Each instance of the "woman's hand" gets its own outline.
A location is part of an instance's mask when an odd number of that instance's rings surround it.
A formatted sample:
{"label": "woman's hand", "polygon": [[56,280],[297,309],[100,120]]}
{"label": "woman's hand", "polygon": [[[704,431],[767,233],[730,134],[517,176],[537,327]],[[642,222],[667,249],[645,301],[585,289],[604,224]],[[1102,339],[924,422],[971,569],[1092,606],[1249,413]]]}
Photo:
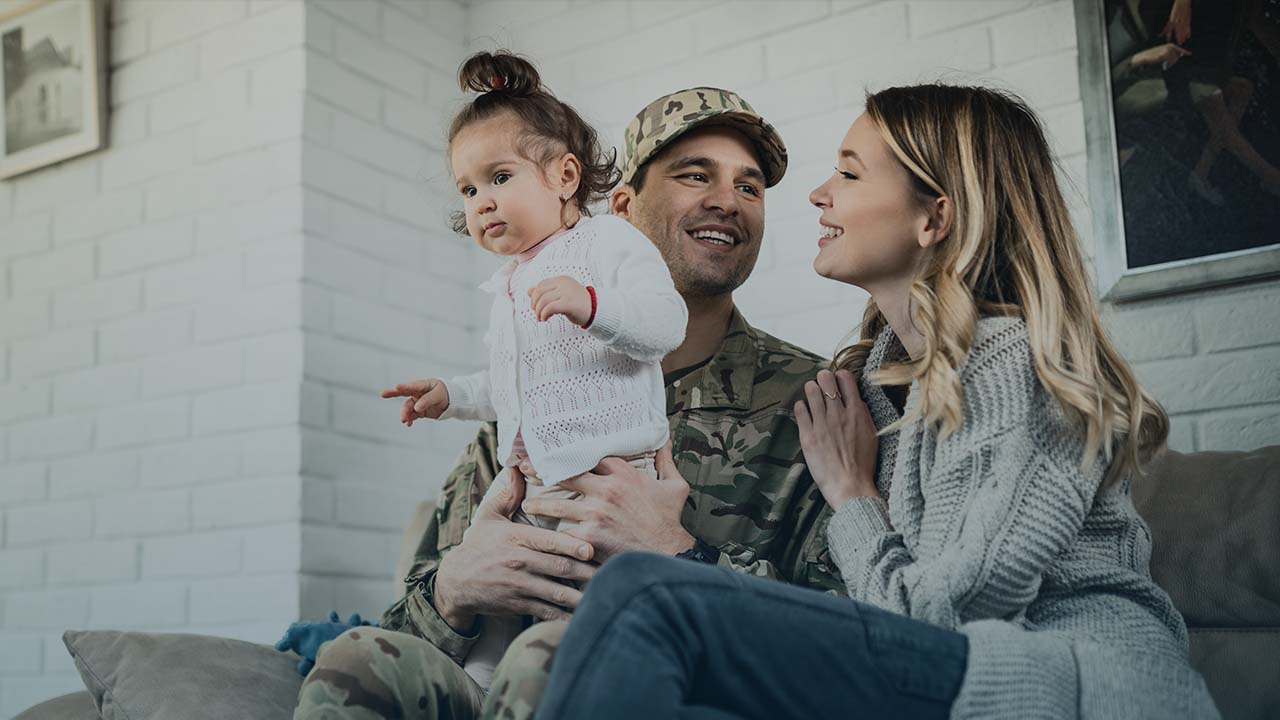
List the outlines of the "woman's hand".
{"label": "woman's hand", "polygon": [[861,399],[852,372],[843,369],[835,373],[824,369],[818,373],[816,381],[809,381],[805,386],[806,401],[797,401],[795,411],[800,439],[808,469],[829,505],[837,511],[850,497],[878,495],[874,480],[878,439],[875,426],[868,409]]}
{"label": "woman's hand", "polygon": [[563,315],[576,325],[583,326],[591,319],[591,296],[584,286],[569,276],[558,276],[544,280],[529,290],[533,311],[540,322],[545,321],[556,315]]}
{"label": "woman's hand", "polygon": [[1166,24],[1160,34],[1166,40],[1183,46],[1191,36],[1191,17],[1192,11],[1191,0],[1175,0],[1172,7]]}
{"label": "woman's hand", "polygon": [[1131,59],[1131,63],[1135,66],[1142,66],[1160,64],[1162,69],[1166,70],[1174,65],[1183,57],[1190,56],[1191,52],[1173,43],[1167,43],[1147,49],[1136,54]]}

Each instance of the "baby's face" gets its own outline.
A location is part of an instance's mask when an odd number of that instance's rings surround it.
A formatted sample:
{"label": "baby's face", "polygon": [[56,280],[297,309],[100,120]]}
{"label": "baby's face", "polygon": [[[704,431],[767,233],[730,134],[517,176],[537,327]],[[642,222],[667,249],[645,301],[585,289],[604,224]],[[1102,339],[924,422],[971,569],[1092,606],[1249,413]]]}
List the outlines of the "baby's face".
{"label": "baby's face", "polygon": [[458,190],[462,196],[468,231],[481,247],[500,255],[515,255],[534,246],[561,228],[561,200],[548,181],[545,170],[516,152],[521,133],[518,121],[508,114],[501,114],[492,118],[471,124],[455,136],[450,149],[450,159]]}

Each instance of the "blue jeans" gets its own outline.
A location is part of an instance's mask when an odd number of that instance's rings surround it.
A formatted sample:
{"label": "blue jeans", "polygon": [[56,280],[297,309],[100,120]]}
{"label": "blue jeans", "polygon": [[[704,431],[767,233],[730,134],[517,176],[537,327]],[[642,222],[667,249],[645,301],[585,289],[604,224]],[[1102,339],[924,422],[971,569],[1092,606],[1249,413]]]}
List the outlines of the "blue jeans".
{"label": "blue jeans", "polygon": [[968,642],[964,635],[861,603],[689,561],[630,552],[611,561],[593,578],[555,657],[550,683],[537,716],[540,720],[582,718],[697,718],[701,720],[733,718],[947,718],[967,666]]}

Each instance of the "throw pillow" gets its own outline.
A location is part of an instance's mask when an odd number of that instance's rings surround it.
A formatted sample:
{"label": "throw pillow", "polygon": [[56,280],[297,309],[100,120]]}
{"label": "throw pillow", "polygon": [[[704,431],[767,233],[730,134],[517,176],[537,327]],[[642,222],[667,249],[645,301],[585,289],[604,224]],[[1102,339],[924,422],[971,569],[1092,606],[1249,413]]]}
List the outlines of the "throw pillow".
{"label": "throw pillow", "polygon": [[213,636],[110,631],[68,631],[62,636],[103,720],[138,720],[182,718],[189,720],[224,720],[228,718],[291,719],[302,678],[296,673],[296,657],[268,646]]}

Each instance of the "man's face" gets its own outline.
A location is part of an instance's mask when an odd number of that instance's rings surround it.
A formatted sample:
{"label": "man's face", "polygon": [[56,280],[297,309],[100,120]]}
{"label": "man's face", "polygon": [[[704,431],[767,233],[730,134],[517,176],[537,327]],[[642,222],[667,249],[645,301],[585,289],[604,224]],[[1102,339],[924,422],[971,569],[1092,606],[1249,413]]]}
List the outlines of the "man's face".
{"label": "man's face", "polygon": [[[759,253],[763,235],[765,178],[758,159],[747,139],[735,130],[715,126],[690,131],[649,161],[643,188],[620,214],[648,236],[666,260],[677,290],[686,297],[713,296],[729,293],[741,285],[751,273]],[[626,186],[618,192],[631,192]]]}

